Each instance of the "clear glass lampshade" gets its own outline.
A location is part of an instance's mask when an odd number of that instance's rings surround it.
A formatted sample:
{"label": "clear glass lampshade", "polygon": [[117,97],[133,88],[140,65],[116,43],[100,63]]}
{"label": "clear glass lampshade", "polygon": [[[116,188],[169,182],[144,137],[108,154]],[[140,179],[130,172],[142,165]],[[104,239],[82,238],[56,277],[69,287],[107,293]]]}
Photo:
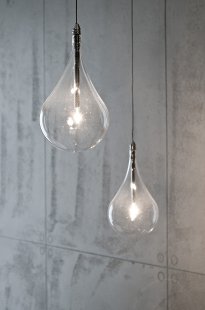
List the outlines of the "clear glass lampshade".
{"label": "clear glass lampshade", "polygon": [[156,203],[147,189],[142,180],[139,173],[135,158],[135,144],[131,145],[130,155],[127,172],[124,180],[121,186],[113,199],[110,204],[108,210],[108,215],[109,221],[113,229],[121,233],[129,234],[144,233],[148,233],[152,232],[158,220],[158,207]]}
{"label": "clear glass lampshade", "polygon": [[85,71],[79,52],[77,54],[77,72],[76,69],[76,51],[73,47],[73,51],[69,62],[61,78],[53,91],[43,104],[40,116],[40,124],[42,131],[45,136],[52,144],[54,146],[61,149],[75,152],[90,149],[96,146],[103,138],[109,126],[109,113],[104,103],[97,92]]}

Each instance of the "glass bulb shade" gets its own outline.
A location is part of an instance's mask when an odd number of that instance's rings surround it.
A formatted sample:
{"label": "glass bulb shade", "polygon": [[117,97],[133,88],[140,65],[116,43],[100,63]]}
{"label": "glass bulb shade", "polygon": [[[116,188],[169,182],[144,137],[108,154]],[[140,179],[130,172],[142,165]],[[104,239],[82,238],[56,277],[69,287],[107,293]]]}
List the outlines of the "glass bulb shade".
{"label": "glass bulb shade", "polygon": [[152,232],[158,220],[158,213],[159,215],[158,207],[156,203],[147,189],[143,182],[139,173],[137,165],[135,161],[135,155],[133,160],[132,151],[131,149],[127,172],[124,180],[121,186],[113,199],[110,204],[108,210],[108,218],[111,225],[114,230],[118,232],[127,234],[148,233]]}
{"label": "glass bulb shade", "polygon": [[[80,78],[79,85],[76,84],[75,79],[75,51],[73,50],[70,60],[60,80],[50,95],[43,104],[40,115],[40,124],[42,131],[45,136],[52,144],[54,146],[61,149],[75,152],[90,149],[96,146],[103,138],[109,126],[109,113],[104,103],[95,89],[89,77],[86,73],[82,63],[81,58],[79,58],[79,74]],[[76,97],[78,101],[76,105]]]}

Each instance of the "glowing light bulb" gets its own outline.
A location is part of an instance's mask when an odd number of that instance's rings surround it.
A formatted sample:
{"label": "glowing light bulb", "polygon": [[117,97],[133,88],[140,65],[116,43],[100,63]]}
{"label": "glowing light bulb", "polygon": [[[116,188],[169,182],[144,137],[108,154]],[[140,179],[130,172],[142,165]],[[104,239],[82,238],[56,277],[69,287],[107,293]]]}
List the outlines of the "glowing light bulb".
{"label": "glowing light bulb", "polygon": [[130,148],[130,155],[128,167],[126,175],[124,180],[120,188],[115,196],[111,202],[108,209],[108,215],[109,221],[113,229],[121,233],[133,234],[142,233],[150,233],[154,228],[158,220],[158,207],[151,195],[148,191],[141,178],[136,164],[136,160],[135,155],[136,147],[134,141]]}
{"label": "glowing light bulb", "polygon": [[131,182],[131,185],[130,186],[132,190],[136,190],[137,188],[135,183]]}
{"label": "glowing light bulb", "polygon": [[129,208],[129,212],[130,220],[133,222],[137,217],[140,213],[140,211],[138,205],[134,202],[132,202]]}
{"label": "glowing light bulb", "polygon": [[73,51],[69,62],[61,78],[53,91],[43,104],[40,115],[40,125],[43,133],[48,140],[56,147],[65,150],[76,152],[93,148],[102,140],[107,131],[109,124],[109,113],[104,103],[95,89],[84,69],[80,55],[80,28],[79,24],[75,24],[73,31]]}
{"label": "glowing light bulb", "polygon": [[71,94],[74,94],[78,92],[80,93],[80,89],[75,85],[71,88]]}
{"label": "glowing light bulb", "polygon": [[71,130],[78,129],[81,124],[83,120],[83,116],[80,111],[80,109],[78,106],[71,114],[67,119],[67,123],[69,127]]}

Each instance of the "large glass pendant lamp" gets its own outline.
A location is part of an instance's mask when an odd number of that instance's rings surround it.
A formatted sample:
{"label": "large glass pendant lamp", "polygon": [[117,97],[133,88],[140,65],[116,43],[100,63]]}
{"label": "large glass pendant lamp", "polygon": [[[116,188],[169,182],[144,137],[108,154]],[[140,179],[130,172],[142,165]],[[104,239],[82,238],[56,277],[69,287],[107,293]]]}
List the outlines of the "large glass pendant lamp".
{"label": "large glass pendant lamp", "polygon": [[128,166],[126,175],[123,182],[118,191],[111,202],[108,209],[108,218],[111,225],[114,230],[120,233],[134,235],[139,234],[148,233],[152,232],[158,220],[158,207],[155,201],[151,195],[143,182],[138,169],[136,158],[136,145],[134,141],[134,91],[133,86],[134,82],[133,69],[133,0],[131,0],[131,10],[132,56],[132,126],[132,141],[130,145]]}
{"label": "large glass pendant lamp", "polygon": [[77,0],[76,1],[76,22],[73,29],[72,36],[72,53],[68,64],[61,78],[52,92],[43,104],[40,115],[40,123],[41,129],[46,138],[50,141],[53,146],[60,149],[74,152],[83,151],[95,147],[103,138],[109,126],[109,113],[104,103],[97,92],[85,70],[82,62],[80,50],[81,40],[81,29],[77,19]]}

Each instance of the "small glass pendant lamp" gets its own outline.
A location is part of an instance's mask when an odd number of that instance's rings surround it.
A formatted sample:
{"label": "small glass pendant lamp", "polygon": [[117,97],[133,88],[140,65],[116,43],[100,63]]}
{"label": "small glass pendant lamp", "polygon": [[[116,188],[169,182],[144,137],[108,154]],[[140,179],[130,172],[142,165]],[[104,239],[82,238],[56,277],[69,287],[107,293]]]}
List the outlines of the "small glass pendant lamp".
{"label": "small glass pendant lamp", "polygon": [[141,233],[148,233],[152,232],[158,220],[158,207],[155,201],[152,197],[148,190],[143,182],[138,169],[136,158],[136,145],[134,139],[134,91],[133,86],[134,84],[133,67],[133,0],[131,0],[131,16],[132,50],[132,119],[132,141],[130,145],[129,154],[129,159],[127,171],[126,175],[122,184],[113,199],[110,203],[108,210],[108,218],[111,225],[114,230],[120,233],[125,234],[130,234],[135,235]]}
{"label": "small glass pendant lamp", "polygon": [[68,63],[62,76],[52,92],[43,104],[40,115],[40,124],[42,132],[54,147],[64,150],[75,152],[82,151],[93,148],[103,139],[108,129],[109,123],[109,114],[107,108],[94,87],[84,68],[81,57],[81,29],[77,19],[77,0],[76,1],[76,22],[73,29],[72,36],[72,52],[69,63]]}

